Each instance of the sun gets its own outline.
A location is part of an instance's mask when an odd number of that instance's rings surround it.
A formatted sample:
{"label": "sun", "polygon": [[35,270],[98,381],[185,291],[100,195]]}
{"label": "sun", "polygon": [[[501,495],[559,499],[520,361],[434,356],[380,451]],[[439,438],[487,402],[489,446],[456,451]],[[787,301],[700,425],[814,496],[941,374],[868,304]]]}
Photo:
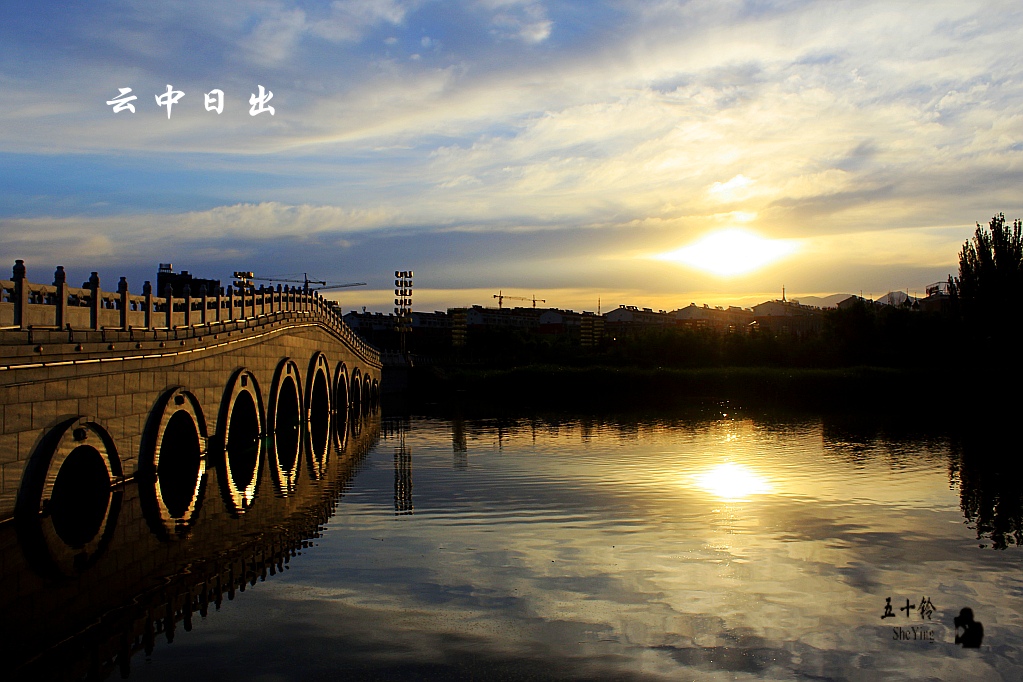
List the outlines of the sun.
{"label": "sun", "polygon": [[682,264],[717,275],[726,277],[749,273],[795,252],[799,245],[793,240],[767,239],[747,230],[732,228],[712,233],[689,245],[673,251],[657,254],[655,259]]}

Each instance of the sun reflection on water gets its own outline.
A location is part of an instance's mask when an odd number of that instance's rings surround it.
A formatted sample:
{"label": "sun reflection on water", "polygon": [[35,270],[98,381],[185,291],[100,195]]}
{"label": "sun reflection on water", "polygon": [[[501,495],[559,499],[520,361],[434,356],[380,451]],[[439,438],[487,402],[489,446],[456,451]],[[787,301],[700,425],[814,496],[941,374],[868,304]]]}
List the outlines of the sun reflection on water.
{"label": "sun reflection on water", "polygon": [[698,486],[705,491],[725,500],[741,500],[757,494],[763,494],[772,492],[772,487],[768,479],[744,465],[730,462],[725,462],[694,476]]}

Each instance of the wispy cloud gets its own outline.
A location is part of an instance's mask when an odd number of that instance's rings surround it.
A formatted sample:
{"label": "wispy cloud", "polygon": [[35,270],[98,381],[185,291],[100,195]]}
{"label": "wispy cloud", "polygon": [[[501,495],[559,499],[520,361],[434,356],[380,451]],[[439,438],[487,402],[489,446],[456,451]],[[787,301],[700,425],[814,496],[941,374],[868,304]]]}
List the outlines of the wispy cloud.
{"label": "wispy cloud", "polygon": [[[96,236],[87,252],[69,249],[69,258],[130,258],[118,246],[129,216],[156,245],[170,232],[197,246],[205,230],[253,244],[277,234],[292,240],[357,231],[398,230],[408,234],[456,230],[507,246],[506,235],[542,232],[547,243],[571,249],[571,238],[603,231],[606,256],[678,249],[711,230],[746,226],[770,238],[833,239],[872,245],[872,266],[932,271],[942,249],[893,232],[961,224],[957,244],[993,210],[1023,211],[1017,185],[1023,157],[1023,68],[1007,46],[1020,40],[1023,8],[1006,1],[979,8],[965,3],[670,2],[544,3],[528,0],[466,0],[460,3],[354,0],[319,6],[281,0],[255,0],[220,6],[176,0],[143,12],[133,3],[96,2],[87,9],[49,7],[40,16],[17,12],[0,32],[1,150],[82,167],[59,188],[40,178],[27,185],[11,166],[7,205],[34,207],[29,218],[13,209],[2,222],[6,243],[28,250],[42,233],[58,239],[74,224]],[[103,166],[130,159],[150,167],[151,190],[125,190]],[[259,83],[274,91],[276,116],[248,116],[248,98]],[[188,93],[169,121],[151,99],[169,83]],[[113,114],[105,102],[127,85],[140,96],[138,114]],[[202,109],[202,94],[215,86],[227,92],[227,107],[220,117]],[[648,280],[622,264],[620,290]],[[855,251],[846,250],[833,271],[852,272]],[[162,192],[162,180],[202,191]],[[41,212],[39,196],[67,196]],[[109,217],[81,217],[81,206],[100,213],[109,205]],[[520,260],[506,266],[534,274],[532,262]],[[793,272],[809,260],[787,259]],[[60,48],[39,49],[41,37]],[[207,182],[182,183],[190,174]]]}

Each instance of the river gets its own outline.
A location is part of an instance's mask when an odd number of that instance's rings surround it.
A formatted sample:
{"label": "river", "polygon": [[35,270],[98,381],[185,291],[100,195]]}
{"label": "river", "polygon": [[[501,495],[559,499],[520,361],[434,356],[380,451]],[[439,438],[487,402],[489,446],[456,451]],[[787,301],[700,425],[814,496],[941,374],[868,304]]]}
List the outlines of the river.
{"label": "river", "polygon": [[[106,613],[122,613],[122,650],[63,670],[117,675],[114,666],[141,680],[490,679],[659,679],[1018,680],[1023,678],[1023,547],[1019,547],[1019,484],[971,463],[991,446],[892,421],[882,429],[869,420],[753,414],[716,404],[669,417],[444,419],[374,417],[329,464],[344,473],[317,477],[324,502],[305,536],[290,522],[225,514],[211,484],[202,516],[179,538],[147,539],[139,550],[159,555],[139,584],[179,587],[151,599],[176,613],[161,622],[159,608],[142,605],[127,617],[121,604],[108,604]],[[224,576],[232,549],[263,542],[262,558],[230,573],[241,590],[211,601],[213,575]],[[985,632],[979,649],[955,645],[954,617],[968,606]],[[256,501],[287,517],[298,509],[264,485]],[[213,550],[202,547],[231,531],[205,531],[249,525],[236,542]],[[73,658],[89,645],[65,643],[41,657]],[[117,639],[117,627],[87,641]],[[69,590],[66,578],[40,587]],[[122,513],[133,505],[126,491]]]}

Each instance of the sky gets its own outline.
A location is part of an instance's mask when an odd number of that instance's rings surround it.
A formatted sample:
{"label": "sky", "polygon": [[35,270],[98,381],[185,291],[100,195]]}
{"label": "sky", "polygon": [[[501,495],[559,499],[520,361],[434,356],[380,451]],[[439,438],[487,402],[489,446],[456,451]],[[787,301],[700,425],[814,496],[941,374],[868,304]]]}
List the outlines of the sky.
{"label": "sky", "polygon": [[[414,270],[415,310],[494,304],[497,292],[580,311],[634,305],[671,310],[691,303],[749,305],[774,298],[853,293],[876,297],[895,289],[917,294],[956,271],[961,244],[995,213],[1023,217],[1020,183],[1023,160],[1023,6],[1019,2],[711,0],[341,0],[326,3],[271,0],[66,3],[9,3],[0,30],[0,264],[25,259],[30,281],[49,283],[55,265],[64,265],[74,285],[98,271],[105,288],[124,275],[135,292],[167,261],[200,277],[227,279],[238,269],[260,276],[368,283],[336,294],[346,309],[391,310],[394,270]],[[206,110],[206,92],[223,91],[223,111]],[[169,88],[184,94],[168,108],[156,102]],[[126,87],[135,112],[112,104]]]}

